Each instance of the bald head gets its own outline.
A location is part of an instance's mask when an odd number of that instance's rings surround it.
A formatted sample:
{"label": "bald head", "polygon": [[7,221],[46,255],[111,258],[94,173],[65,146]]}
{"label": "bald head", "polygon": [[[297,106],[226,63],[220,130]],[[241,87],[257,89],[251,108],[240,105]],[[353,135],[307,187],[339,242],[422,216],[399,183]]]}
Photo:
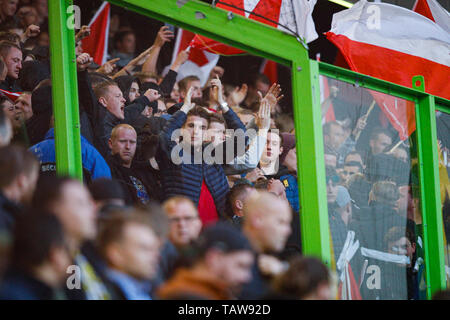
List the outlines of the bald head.
{"label": "bald head", "polygon": [[243,228],[244,232],[249,239],[254,249],[259,252],[278,252],[282,251],[291,232],[291,225],[292,213],[289,204],[286,200],[277,197],[270,193],[263,191],[253,195],[248,198],[244,206],[244,224]]}

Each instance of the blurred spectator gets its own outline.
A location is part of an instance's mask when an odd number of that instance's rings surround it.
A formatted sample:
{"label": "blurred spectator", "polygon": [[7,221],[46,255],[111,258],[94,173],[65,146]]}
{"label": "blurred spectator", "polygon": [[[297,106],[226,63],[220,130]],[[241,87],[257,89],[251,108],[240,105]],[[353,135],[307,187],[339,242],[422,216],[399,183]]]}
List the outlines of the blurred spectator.
{"label": "blurred spectator", "polygon": [[249,240],[255,253],[257,253],[256,260],[252,268],[252,282],[245,286],[243,291],[240,296],[243,299],[258,299],[268,293],[269,287],[269,281],[261,269],[261,262],[264,261],[265,255],[270,261],[270,268],[265,269],[265,274],[269,273],[275,269],[279,271],[282,263],[270,254],[280,253],[284,249],[287,240],[291,232],[290,226],[292,218],[291,209],[287,201],[283,200],[268,192],[261,191],[256,195],[248,199],[244,206],[244,214],[245,218],[242,230]]}
{"label": "blurred spectator", "polygon": [[36,24],[41,26],[42,25],[45,23],[48,18],[48,0],[33,0],[32,3],[32,5],[35,9],[37,13],[37,22]]}
{"label": "blurred spectator", "polygon": [[239,292],[251,279],[251,274],[250,270],[253,262],[253,258],[249,242],[243,234],[235,228],[228,224],[220,222],[205,229],[193,246],[191,255],[187,266],[177,270],[173,277],[166,282],[158,291],[158,297],[164,299],[215,299],[223,300],[234,299]]}
{"label": "blurred spectator", "polygon": [[0,149],[0,233],[2,238],[8,240],[13,228],[16,219],[21,215],[22,207],[29,205],[35,189],[38,176],[39,164],[34,155],[22,147],[13,145],[11,146],[6,146]]}
{"label": "blurred spectator", "polygon": [[342,127],[339,123],[335,122],[327,122],[323,127],[323,131],[324,145],[336,153],[338,157],[337,164],[341,163],[344,155],[338,153],[340,148],[343,143],[345,138],[344,135],[344,131]]}
{"label": "blurred spectator", "polygon": [[362,167],[360,163],[360,162],[353,161],[349,161],[344,163],[344,165],[343,169],[340,173],[341,182],[343,185],[347,184],[349,179],[355,174],[360,173],[362,173]]}
{"label": "blurred spectator", "polygon": [[247,96],[242,104],[242,106],[248,109],[254,102],[259,102],[259,98],[258,91],[261,92],[262,96],[265,96],[269,89],[271,84],[269,79],[263,74],[257,74],[252,76],[248,88]]}
{"label": "blurred spectator", "polygon": [[103,223],[96,241],[101,255],[107,263],[106,275],[120,290],[125,300],[151,300],[151,284],[150,280],[155,276],[159,257],[160,241],[152,227],[148,217],[138,212],[117,213],[112,215]]}
{"label": "blurred spectator", "polygon": [[15,106],[17,109],[21,111],[23,121],[26,121],[31,118],[33,114],[31,98],[31,92],[23,92],[15,101]]}
{"label": "blurred spectator", "polygon": [[231,219],[232,223],[241,229],[243,223],[244,215],[244,205],[249,197],[255,195],[256,191],[254,187],[250,184],[246,183],[240,183],[234,185],[230,190],[228,194],[227,204],[228,212],[227,214],[229,219]]}
{"label": "blurred spectator", "polygon": [[115,51],[111,55],[111,59],[116,58],[120,58],[120,60],[116,62],[117,66],[121,68],[125,66],[135,57],[136,43],[136,37],[134,32],[130,30],[123,30],[125,31],[120,31],[115,34],[114,39]]}
{"label": "blurred spectator", "polygon": [[58,219],[53,215],[48,213],[42,213],[30,212],[26,217],[19,219],[14,231],[14,238],[11,255],[12,253],[11,265],[9,269],[6,273],[0,285],[0,299],[5,300],[55,300],[66,299],[63,288],[66,283],[67,272],[68,268],[71,263],[71,257],[67,245],[62,225]]}
{"label": "blurred spectator", "polygon": [[0,22],[3,23],[9,19],[14,18],[14,16],[16,12],[19,0],[2,0],[0,3]]}
{"label": "blurred spectator", "polygon": [[11,121],[5,114],[5,113],[2,108],[1,110],[0,108],[0,147],[2,147],[7,146],[10,142],[12,138],[13,134],[12,128]]}
{"label": "blurred spectator", "polygon": [[173,245],[180,249],[187,246],[198,238],[202,227],[202,223],[200,219],[196,208],[194,204],[189,198],[181,196],[176,196],[170,198],[163,203],[163,207],[169,219],[169,238]]}
{"label": "blurred spectator", "polygon": [[338,154],[329,147],[326,144],[324,147],[324,155],[325,165],[331,167],[335,169],[337,168],[337,164]]}
{"label": "blurred spectator", "polygon": [[89,190],[94,201],[95,202],[96,210],[99,219],[107,218],[110,212],[125,207],[125,195],[121,185],[117,180],[113,180],[106,178],[99,178],[89,184]]}
{"label": "blurred spectator", "polygon": [[95,207],[91,197],[87,188],[78,181],[70,178],[58,177],[47,177],[40,180],[33,197],[33,208],[45,210],[54,214],[59,218],[63,225],[67,238],[69,248],[74,264],[76,264],[80,271],[80,277],[72,283],[73,287],[66,287],[66,294],[70,300],[106,300],[115,298],[117,293],[114,290],[105,280],[101,278],[101,273],[97,267],[99,265],[98,261],[88,260],[91,256],[84,249],[83,245],[88,241],[93,241],[97,235],[97,228]]}
{"label": "blurred spectator", "polygon": [[296,256],[289,260],[289,269],[274,279],[273,286],[276,294],[280,295],[282,299],[319,300],[332,300],[331,280],[328,268],[318,259],[313,257],[306,257]]}

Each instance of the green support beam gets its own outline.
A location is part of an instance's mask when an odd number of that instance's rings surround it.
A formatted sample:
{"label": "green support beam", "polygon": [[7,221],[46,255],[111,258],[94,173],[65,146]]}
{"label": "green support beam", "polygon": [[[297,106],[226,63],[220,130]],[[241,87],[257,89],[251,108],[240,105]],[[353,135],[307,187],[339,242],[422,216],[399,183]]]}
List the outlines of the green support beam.
{"label": "green support beam", "polygon": [[328,218],[326,183],[325,171],[323,138],[321,121],[320,92],[318,62],[308,59],[308,55],[298,55],[305,60],[295,61],[292,68],[292,84],[295,128],[298,164],[298,180],[301,209],[300,217],[302,240],[302,250],[304,254],[319,256],[331,268],[335,268],[331,264],[330,238]]}
{"label": "green support beam", "polygon": [[[421,97],[416,105],[416,124],[417,130],[419,171],[421,198],[421,210],[423,222],[423,226],[425,263],[425,268],[427,283],[427,297],[429,300],[436,291],[446,289],[445,259],[444,248],[443,225],[440,191],[438,159],[436,122],[436,113],[434,97],[429,95],[425,95]],[[416,80],[420,80],[421,84],[415,88],[425,92],[425,87],[423,81],[423,77],[412,78],[414,87]]]}
{"label": "green support beam", "polygon": [[48,2],[49,12],[49,35],[51,40],[50,47],[53,108],[55,120],[55,137],[56,165],[58,175],[68,175],[82,180],[82,174],[81,149],[80,142],[80,127],[78,105],[78,93],[76,73],[75,47],[74,32],[73,28],[68,28],[71,24],[71,19],[67,11],[68,7],[72,5],[72,0],[53,0]]}
{"label": "green support beam", "polygon": [[277,29],[253,20],[248,19],[242,16],[234,14],[231,18],[226,11],[202,2],[193,0],[180,2],[186,2],[183,6],[178,5],[176,0],[154,0],[150,1],[134,0],[107,0],[111,3],[134,11],[152,18],[172,24],[195,33],[201,34],[210,38],[235,47],[240,48],[252,54],[264,57],[287,66],[291,66],[291,61],[302,51],[306,51],[302,44],[293,37]]}

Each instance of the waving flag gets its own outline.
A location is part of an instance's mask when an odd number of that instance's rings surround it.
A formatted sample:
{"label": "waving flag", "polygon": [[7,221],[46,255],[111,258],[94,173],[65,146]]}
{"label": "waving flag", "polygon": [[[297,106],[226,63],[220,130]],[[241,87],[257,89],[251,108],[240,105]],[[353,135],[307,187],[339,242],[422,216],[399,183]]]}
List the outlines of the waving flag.
{"label": "waving flag", "polygon": [[[312,13],[317,0],[300,0],[296,1],[286,0],[221,0],[217,2],[217,7],[271,26],[292,34],[301,36],[308,43],[318,38],[312,18]],[[192,47],[202,49],[212,53],[224,55],[234,55],[246,53],[244,51],[229,46],[199,35],[196,35],[192,43]]]}
{"label": "waving flag", "polygon": [[[450,83],[447,78],[450,73],[450,34],[435,22],[413,11],[398,6],[382,3],[369,3],[365,0],[361,0],[351,8],[334,14],[331,29],[326,35],[329,40],[340,50],[351,70],[409,87],[412,87],[412,77],[416,75],[423,75],[425,79],[425,88],[428,93],[450,99]],[[402,140],[406,139],[415,129],[414,105],[404,100],[374,92],[374,98],[394,127]]]}
{"label": "waving flag", "polygon": [[110,5],[108,2],[104,1],[94,16],[89,24],[91,31],[90,35],[82,40],[83,51],[89,53],[90,55],[98,65],[102,65],[106,62],[107,56],[108,44],[108,40],[110,20]]}
{"label": "waving flag", "polygon": [[[186,30],[180,28],[178,30],[172,57],[172,63],[174,62],[178,54],[183,50],[190,48],[189,55],[189,59],[178,69],[177,81],[178,81],[188,76],[194,75],[198,77],[202,86],[204,86],[212,69],[216,66],[220,56],[197,48],[194,48],[190,46],[195,34]],[[169,65],[164,70],[163,74],[168,73]]]}

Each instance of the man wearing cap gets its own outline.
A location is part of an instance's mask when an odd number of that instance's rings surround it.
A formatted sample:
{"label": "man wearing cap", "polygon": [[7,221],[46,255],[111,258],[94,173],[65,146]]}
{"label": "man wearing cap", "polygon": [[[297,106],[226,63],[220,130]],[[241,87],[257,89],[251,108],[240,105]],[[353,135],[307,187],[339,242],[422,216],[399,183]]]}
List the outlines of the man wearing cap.
{"label": "man wearing cap", "polygon": [[214,225],[207,227],[202,233],[192,248],[190,266],[181,268],[177,270],[173,277],[168,280],[157,292],[158,297],[162,299],[199,299],[222,300],[235,299],[236,295],[244,285],[251,280],[251,268],[254,260],[249,241],[239,230],[227,223],[223,222],[219,222]]}

